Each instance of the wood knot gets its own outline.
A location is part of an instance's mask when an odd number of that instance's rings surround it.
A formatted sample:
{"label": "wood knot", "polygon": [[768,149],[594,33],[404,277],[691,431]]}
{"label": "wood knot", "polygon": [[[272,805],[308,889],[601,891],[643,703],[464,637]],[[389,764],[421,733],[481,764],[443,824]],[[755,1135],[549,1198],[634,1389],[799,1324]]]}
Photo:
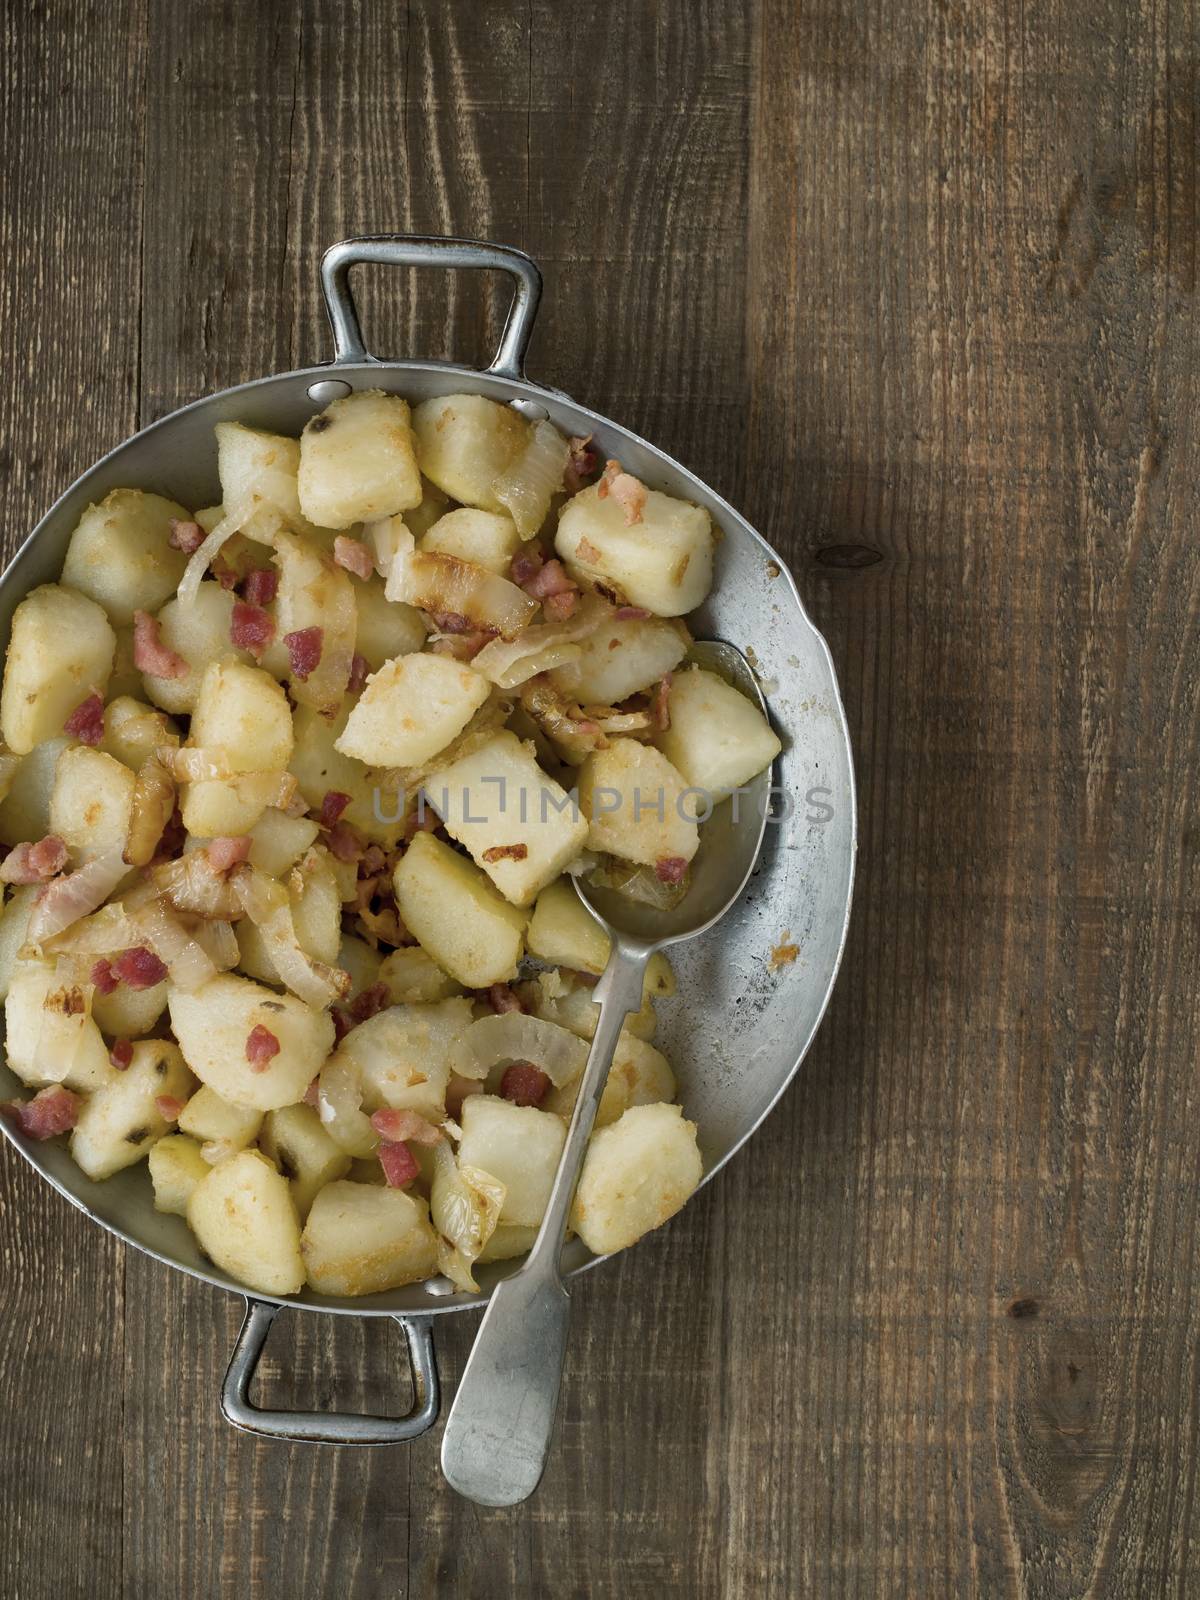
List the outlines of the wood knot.
{"label": "wood knot", "polygon": [[817,548],[815,553],[817,562],[825,567],[848,570],[864,569],[883,560],[883,553],[875,547],[859,544],[833,544]]}
{"label": "wood knot", "polygon": [[1007,1308],[1007,1315],[1014,1319],[1020,1319],[1036,1317],[1041,1309],[1039,1303],[1035,1298],[1027,1297],[1013,1300]]}

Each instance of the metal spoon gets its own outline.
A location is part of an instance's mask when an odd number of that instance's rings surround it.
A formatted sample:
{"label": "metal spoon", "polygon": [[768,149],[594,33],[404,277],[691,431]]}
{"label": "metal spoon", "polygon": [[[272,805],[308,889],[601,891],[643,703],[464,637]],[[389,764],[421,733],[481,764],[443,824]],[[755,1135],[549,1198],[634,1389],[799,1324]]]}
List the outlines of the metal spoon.
{"label": "metal spoon", "polygon": [[[446,1422],[441,1451],[443,1475],[459,1493],[485,1506],[516,1505],[531,1495],[542,1477],[550,1444],[567,1342],[570,1302],[560,1271],[560,1256],[578,1177],[625,1017],[641,1008],[645,966],[656,950],[708,931],[741,896],[762,847],[771,777],[769,768],[735,798],[721,803],[703,826],[688,893],[672,910],[659,909],[573,879],[580,898],[612,938],[610,959],[593,992],[601,1011],[544,1218],[524,1264],[493,1291]],[[767,711],[756,678],[741,651],[723,642],[694,643],[688,658],[725,678]]]}

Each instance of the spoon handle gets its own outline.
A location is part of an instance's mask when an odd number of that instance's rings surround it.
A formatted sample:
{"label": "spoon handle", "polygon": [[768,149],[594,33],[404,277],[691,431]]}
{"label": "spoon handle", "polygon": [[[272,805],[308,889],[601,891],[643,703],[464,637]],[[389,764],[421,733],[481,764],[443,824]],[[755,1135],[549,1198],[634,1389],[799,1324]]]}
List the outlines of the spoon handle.
{"label": "spoon handle", "polygon": [[570,1302],[559,1272],[559,1257],[582,1162],[625,1017],[641,1006],[646,950],[624,948],[614,939],[612,956],[595,991],[601,1010],[560,1161],[539,1233],[522,1268],[494,1288],[446,1422],[441,1451],[442,1470],[449,1484],[466,1497],[487,1506],[515,1505],[533,1493],[542,1476],[551,1438],[567,1342]]}

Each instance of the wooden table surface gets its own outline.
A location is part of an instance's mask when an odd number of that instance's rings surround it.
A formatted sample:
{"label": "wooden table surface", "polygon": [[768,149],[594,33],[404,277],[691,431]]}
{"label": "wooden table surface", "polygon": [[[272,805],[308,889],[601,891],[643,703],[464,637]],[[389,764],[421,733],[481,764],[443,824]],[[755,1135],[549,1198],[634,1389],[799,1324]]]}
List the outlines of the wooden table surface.
{"label": "wooden table surface", "polygon": [[[1194,0],[799,0],[433,0],[232,4],[220,0],[43,0],[3,8],[0,404],[6,553],[73,477],[133,430],[206,392],[328,353],[315,269],[323,246],[354,231],[456,231],[524,246],[547,277],[531,372],[648,435],[729,496],[788,558],[838,661],[858,759],[862,842],[852,938],[830,1013],[795,1085],[754,1144],[671,1227],[579,1285],[562,1423],[544,1488],[525,1508],[487,1513],[458,1500],[439,1480],[439,1429],[411,1448],[359,1453],[253,1443],[222,1423],[216,1401],[240,1306],[115,1244],[0,1151],[0,1595],[9,1600],[246,1596],[1035,1597],[1199,1596],[1197,974],[1200,957],[1200,544],[1197,539],[1197,8]],[[320,1404],[392,1406],[403,1398],[397,1335],[326,1319],[283,1319],[271,1346],[267,1393]],[[491,354],[502,305],[476,282],[368,274],[365,320],[379,351],[477,361]],[[456,1319],[438,1335],[447,1389],[462,1367],[474,1319]]]}

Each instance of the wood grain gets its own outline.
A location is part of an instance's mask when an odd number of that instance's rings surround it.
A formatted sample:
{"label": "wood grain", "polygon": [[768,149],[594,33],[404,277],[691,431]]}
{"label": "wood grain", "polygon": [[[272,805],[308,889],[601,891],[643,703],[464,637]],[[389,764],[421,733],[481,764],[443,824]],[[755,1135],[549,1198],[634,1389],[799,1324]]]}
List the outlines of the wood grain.
{"label": "wood grain", "polygon": [[[0,1593],[16,1596],[569,1596],[1188,1597],[1198,1593],[1196,1005],[1200,935],[1200,548],[1196,547],[1196,10],[1184,0],[808,3],[352,0],[341,6],[124,0],[101,11],[66,1],[3,14],[1,406],[8,552],[64,484],[127,431],[206,391],[319,356],[328,348],[314,265],[324,243],[353,231],[450,231],[508,240],[538,256],[548,285],[530,368],[663,444],[737,502],[790,559],[842,673],[860,770],[863,847],[851,946],[830,1014],[797,1084],[750,1149],[667,1230],[581,1284],[560,1434],[543,1489],[526,1508],[486,1513],[455,1499],[437,1475],[439,1430],[407,1450],[336,1453],[254,1443],[221,1422],[216,1397],[238,1318],[237,1303],[118,1249],[11,1159],[1,1162]],[[387,1329],[284,1317],[264,1367],[269,1395],[324,1406],[402,1406],[399,1342]],[[360,291],[369,344],[380,353],[486,359],[503,317],[498,284],[365,273]],[[438,1336],[444,1380],[452,1388],[474,1328],[458,1318]]]}
{"label": "wood grain", "polygon": [[[100,453],[127,435],[136,424],[139,290],[128,256],[137,257],[144,147],[140,90],[145,43],[138,5],[115,0],[105,30],[82,30],[66,7],[48,6],[31,29],[12,8],[0,13],[0,45],[5,83],[0,112],[4,181],[0,241],[5,267],[0,286],[0,477],[5,491],[4,550],[9,555],[50,501]],[[0,1534],[0,1593],[14,1597],[44,1593],[101,1600],[121,1593],[124,1305],[122,1251],[108,1235],[88,1224],[6,1148],[0,1167],[0,1473],[5,1501]],[[126,106],[124,118],[111,124],[113,100]]]}

